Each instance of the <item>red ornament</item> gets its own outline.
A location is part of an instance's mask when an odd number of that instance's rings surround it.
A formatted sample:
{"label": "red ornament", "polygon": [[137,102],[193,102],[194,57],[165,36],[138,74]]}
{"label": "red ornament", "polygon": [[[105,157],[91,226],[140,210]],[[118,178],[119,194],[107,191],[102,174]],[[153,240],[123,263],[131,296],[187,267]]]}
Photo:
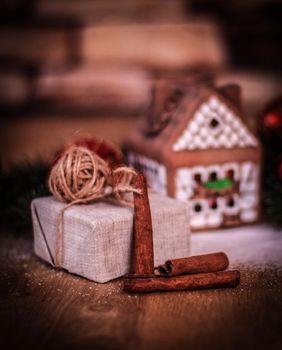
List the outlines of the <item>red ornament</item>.
{"label": "red ornament", "polygon": [[87,148],[95,153],[103,159],[108,162],[108,163],[113,169],[123,163],[123,159],[121,151],[117,148],[108,142],[102,139],[93,137],[91,138],[85,138],[79,139],[67,145],[62,149],[57,152],[52,163],[51,169],[53,166],[68,148],[74,145],[77,146],[81,146]]}
{"label": "red ornament", "polygon": [[282,129],[282,114],[278,112],[270,112],[266,114],[263,119],[263,123],[265,128],[271,130],[278,130]]}
{"label": "red ornament", "polygon": [[115,147],[107,141],[106,141],[102,139],[98,139],[91,137],[93,138],[88,138],[80,139],[74,142],[73,144],[77,146],[81,146],[85,147],[99,155],[102,159],[106,160],[112,167],[114,167],[121,164],[122,162],[122,155],[118,148]]}

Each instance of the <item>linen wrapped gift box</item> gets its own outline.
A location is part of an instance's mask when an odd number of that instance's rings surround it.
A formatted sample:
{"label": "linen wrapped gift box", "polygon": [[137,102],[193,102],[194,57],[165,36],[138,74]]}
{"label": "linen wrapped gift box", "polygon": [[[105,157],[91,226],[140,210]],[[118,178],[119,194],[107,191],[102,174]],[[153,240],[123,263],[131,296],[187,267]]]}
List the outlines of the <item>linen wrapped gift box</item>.
{"label": "linen wrapped gift box", "polygon": [[[130,271],[132,251],[133,223],[134,209],[126,206],[112,204],[106,201],[99,201],[93,204],[83,205],[75,205],[67,209],[64,214],[63,229],[63,246],[61,247],[63,254],[62,267],[68,271],[85,277],[91,280],[102,283],[122,276]],[[155,266],[162,264],[167,260],[188,256],[190,247],[190,234],[188,212],[188,207],[185,203],[153,193],[149,193],[153,229],[154,249],[154,260]],[[36,254],[46,261],[54,265],[56,235],[58,228],[58,217],[65,204],[58,201],[52,197],[36,198],[32,203],[32,212],[34,235],[34,249]]]}

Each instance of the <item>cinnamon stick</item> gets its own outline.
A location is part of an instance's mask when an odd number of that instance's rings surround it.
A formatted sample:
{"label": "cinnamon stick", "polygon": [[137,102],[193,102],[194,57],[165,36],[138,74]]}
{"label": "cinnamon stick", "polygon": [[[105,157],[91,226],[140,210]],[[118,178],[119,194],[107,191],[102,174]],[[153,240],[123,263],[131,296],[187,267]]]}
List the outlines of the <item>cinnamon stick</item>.
{"label": "cinnamon stick", "polygon": [[126,278],[124,284],[124,288],[127,292],[136,293],[146,293],[162,291],[174,291],[197,290],[203,289],[218,288],[235,287],[239,284],[240,280],[240,272],[235,270],[236,271],[226,271],[206,273],[197,274],[191,275],[187,275],[172,277],[164,277],[158,276],[154,277]]}
{"label": "cinnamon stick", "polygon": [[134,193],[134,243],[133,266],[134,275],[154,275],[154,261],[153,238],[151,215],[149,202],[147,190],[146,177],[142,174],[137,174],[135,178],[133,184],[135,188],[141,190],[141,194]]}
{"label": "cinnamon stick", "polygon": [[165,262],[165,264],[160,266],[156,268],[156,272],[160,275],[169,276],[174,276],[178,275],[187,274],[203,273],[221,271],[227,268],[229,264],[228,258],[226,254],[222,252],[207,254],[203,255],[193,256],[184,258],[169,260]]}

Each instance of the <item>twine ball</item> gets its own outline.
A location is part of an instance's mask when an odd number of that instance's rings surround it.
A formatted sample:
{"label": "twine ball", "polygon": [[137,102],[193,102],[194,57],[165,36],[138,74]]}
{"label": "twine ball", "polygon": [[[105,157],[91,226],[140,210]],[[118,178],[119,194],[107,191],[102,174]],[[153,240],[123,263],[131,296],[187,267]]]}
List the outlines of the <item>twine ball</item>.
{"label": "twine ball", "polygon": [[73,204],[80,203],[86,203],[108,196],[112,196],[121,201],[123,193],[131,191],[136,192],[131,183],[134,175],[136,174],[134,170],[125,166],[120,166],[114,170],[110,168],[107,162],[90,149],[82,146],[73,145],[64,151],[56,161],[51,170],[49,177],[49,188],[54,197],[58,200]]}
{"label": "twine ball", "polygon": [[51,192],[56,199],[69,203],[74,202],[86,203],[98,198],[104,196],[109,189],[107,189],[106,182],[110,175],[110,170],[105,161],[96,154],[84,147],[78,146],[72,146],[63,153],[52,167],[49,177],[49,187]]}

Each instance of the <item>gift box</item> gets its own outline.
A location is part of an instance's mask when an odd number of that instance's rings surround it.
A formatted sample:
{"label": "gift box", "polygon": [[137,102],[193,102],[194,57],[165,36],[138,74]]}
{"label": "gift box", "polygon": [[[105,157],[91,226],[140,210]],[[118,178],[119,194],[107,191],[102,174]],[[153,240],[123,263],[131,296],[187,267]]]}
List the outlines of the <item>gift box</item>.
{"label": "gift box", "polygon": [[[133,207],[116,204],[103,200],[87,205],[75,205],[69,208],[64,212],[63,223],[63,237],[61,249],[63,257],[61,267],[70,272],[101,283],[120,277],[130,272],[133,241],[133,223],[134,211]],[[188,256],[190,247],[189,210],[187,203],[153,193],[149,193],[153,229],[154,251],[154,262],[155,266],[162,264],[167,260]],[[37,198],[31,203],[34,234],[34,249],[37,256],[55,266],[56,235],[58,234],[58,222],[60,213],[66,204],[58,201],[52,197]]]}

